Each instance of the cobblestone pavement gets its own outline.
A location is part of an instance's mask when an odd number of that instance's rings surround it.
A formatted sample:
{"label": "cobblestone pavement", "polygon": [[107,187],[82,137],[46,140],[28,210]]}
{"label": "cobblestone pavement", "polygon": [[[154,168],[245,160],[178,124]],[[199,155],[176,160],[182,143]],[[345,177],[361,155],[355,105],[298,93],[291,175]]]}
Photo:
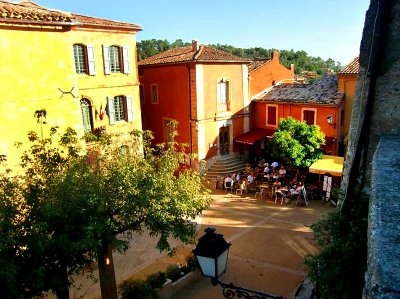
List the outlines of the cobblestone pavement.
{"label": "cobblestone pavement", "polygon": [[[202,235],[205,227],[210,226],[216,227],[216,233],[222,233],[228,242],[232,243],[229,256],[227,272],[221,277],[222,281],[281,296],[292,298],[298,286],[305,277],[305,271],[303,263],[304,256],[316,250],[312,234],[309,227],[317,218],[333,208],[318,201],[311,201],[309,207],[297,206],[294,202],[287,205],[276,204],[270,199],[254,199],[254,193],[239,195],[226,194],[224,190],[212,190],[213,201],[211,205],[198,220],[199,225],[198,236]],[[183,246],[177,242],[173,241],[178,247],[177,253],[173,258],[155,250],[156,239],[143,234],[133,238],[131,248],[123,255],[114,253],[114,260],[117,283],[130,277],[143,278],[156,271],[165,270],[168,264],[183,263],[192,248]],[[221,288],[212,286],[208,278],[200,278],[197,282],[181,292],[177,299],[216,298],[223,298]],[[100,288],[98,283],[94,284],[91,280],[80,277],[76,277],[75,281],[76,287],[71,290],[71,298],[100,298]]]}

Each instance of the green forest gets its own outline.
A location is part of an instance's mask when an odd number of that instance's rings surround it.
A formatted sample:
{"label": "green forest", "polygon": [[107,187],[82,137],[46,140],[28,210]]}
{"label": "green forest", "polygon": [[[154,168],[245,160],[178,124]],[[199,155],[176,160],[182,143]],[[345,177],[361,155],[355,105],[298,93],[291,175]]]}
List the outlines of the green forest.
{"label": "green forest", "polygon": [[[231,45],[211,44],[209,46],[239,56],[255,60],[270,59],[272,51],[276,50],[280,52],[280,62],[284,65],[289,68],[291,64],[295,64],[295,74],[302,74],[303,71],[308,71],[315,72],[319,75],[323,75],[326,69],[331,69],[336,72],[341,70],[341,63],[330,58],[324,61],[321,57],[315,57],[308,55],[304,50],[290,50],[266,49],[261,47],[247,48],[238,48]],[[178,47],[183,47],[191,45],[191,43],[182,41],[182,39],[178,39],[171,43],[166,40],[148,39],[150,40],[143,40],[137,43],[138,55],[138,61],[170,49]]]}

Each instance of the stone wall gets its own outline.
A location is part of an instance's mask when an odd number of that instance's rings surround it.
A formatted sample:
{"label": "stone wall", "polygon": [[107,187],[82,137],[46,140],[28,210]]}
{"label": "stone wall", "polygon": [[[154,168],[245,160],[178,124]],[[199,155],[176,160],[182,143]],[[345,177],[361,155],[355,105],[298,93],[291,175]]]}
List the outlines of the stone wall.
{"label": "stone wall", "polygon": [[400,298],[400,262],[400,231],[399,227],[400,205],[399,195],[400,193],[400,150],[400,136],[397,137],[391,136],[389,137],[382,137],[377,147],[372,165],[370,208],[368,234],[368,270],[366,274],[366,284],[364,290],[364,298]]}
{"label": "stone wall", "polygon": [[371,0],[369,10],[367,11],[360,51],[360,68],[352,114],[348,144],[341,188],[345,195],[344,204],[344,209],[351,206],[356,185],[361,186],[365,192],[370,193],[370,207],[368,237],[368,268],[364,293],[364,298],[400,298],[400,275],[398,270],[400,265],[400,238],[398,221],[400,217],[400,183],[400,136],[400,100],[400,0]]}

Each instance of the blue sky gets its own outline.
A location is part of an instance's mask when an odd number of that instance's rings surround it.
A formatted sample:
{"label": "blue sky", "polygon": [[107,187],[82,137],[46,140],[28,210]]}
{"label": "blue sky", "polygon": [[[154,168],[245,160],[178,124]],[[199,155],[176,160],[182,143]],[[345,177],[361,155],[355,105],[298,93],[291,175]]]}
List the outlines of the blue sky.
{"label": "blue sky", "polygon": [[313,56],[319,56],[325,60],[331,58],[345,65],[358,55],[365,15],[369,5],[370,0],[236,0],[203,0],[199,1],[169,0],[58,0],[32,0],[38,4],[50,8],[92,16],[139,24],[144,28],[138,35],[138,41],[146,39],[167,39],[170,43],[179,38],[187,42],[196,39],[205,44],[227,44],[242,48],[255,47],[302,50]]}

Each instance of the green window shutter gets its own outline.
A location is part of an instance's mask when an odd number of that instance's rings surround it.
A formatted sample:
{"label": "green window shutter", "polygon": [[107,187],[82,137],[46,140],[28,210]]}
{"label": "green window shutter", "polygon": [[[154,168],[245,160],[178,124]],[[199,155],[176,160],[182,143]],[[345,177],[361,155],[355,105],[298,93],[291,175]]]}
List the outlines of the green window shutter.
{"label": "green window shutter", "polygon": [[128,74],[130,73],[129,55],[129,47],[125,46],[124,45],[122,54],[123,58],[123,73]]}
{"label": "green window shutter", "polygon": [[114,105],[114,101],[113,97],[107,97],[107,101],[108,111],[109,121],[110,125],[114,124],[115,122],[115,116]]}
{"label": "green window shutter", "polygon": [[111,73],[110,68],[110,54],[109,47],[105,45],[103,45],[103,54],[104,72],[105,74],[109,74]]}
{"label": "green window shutter", "polygon": [[91,45],[87,45],[87,51],[88,67],[88,71],[89,75],[95,75],[96,73],[95,64],[94,47]]}
{"label": "green window shutter", "polygon": [[127,121],[130,122],[133,120],[133,113],[132,102],[132,98],[131,96],[127,96],[126,98],[127,110]]}

